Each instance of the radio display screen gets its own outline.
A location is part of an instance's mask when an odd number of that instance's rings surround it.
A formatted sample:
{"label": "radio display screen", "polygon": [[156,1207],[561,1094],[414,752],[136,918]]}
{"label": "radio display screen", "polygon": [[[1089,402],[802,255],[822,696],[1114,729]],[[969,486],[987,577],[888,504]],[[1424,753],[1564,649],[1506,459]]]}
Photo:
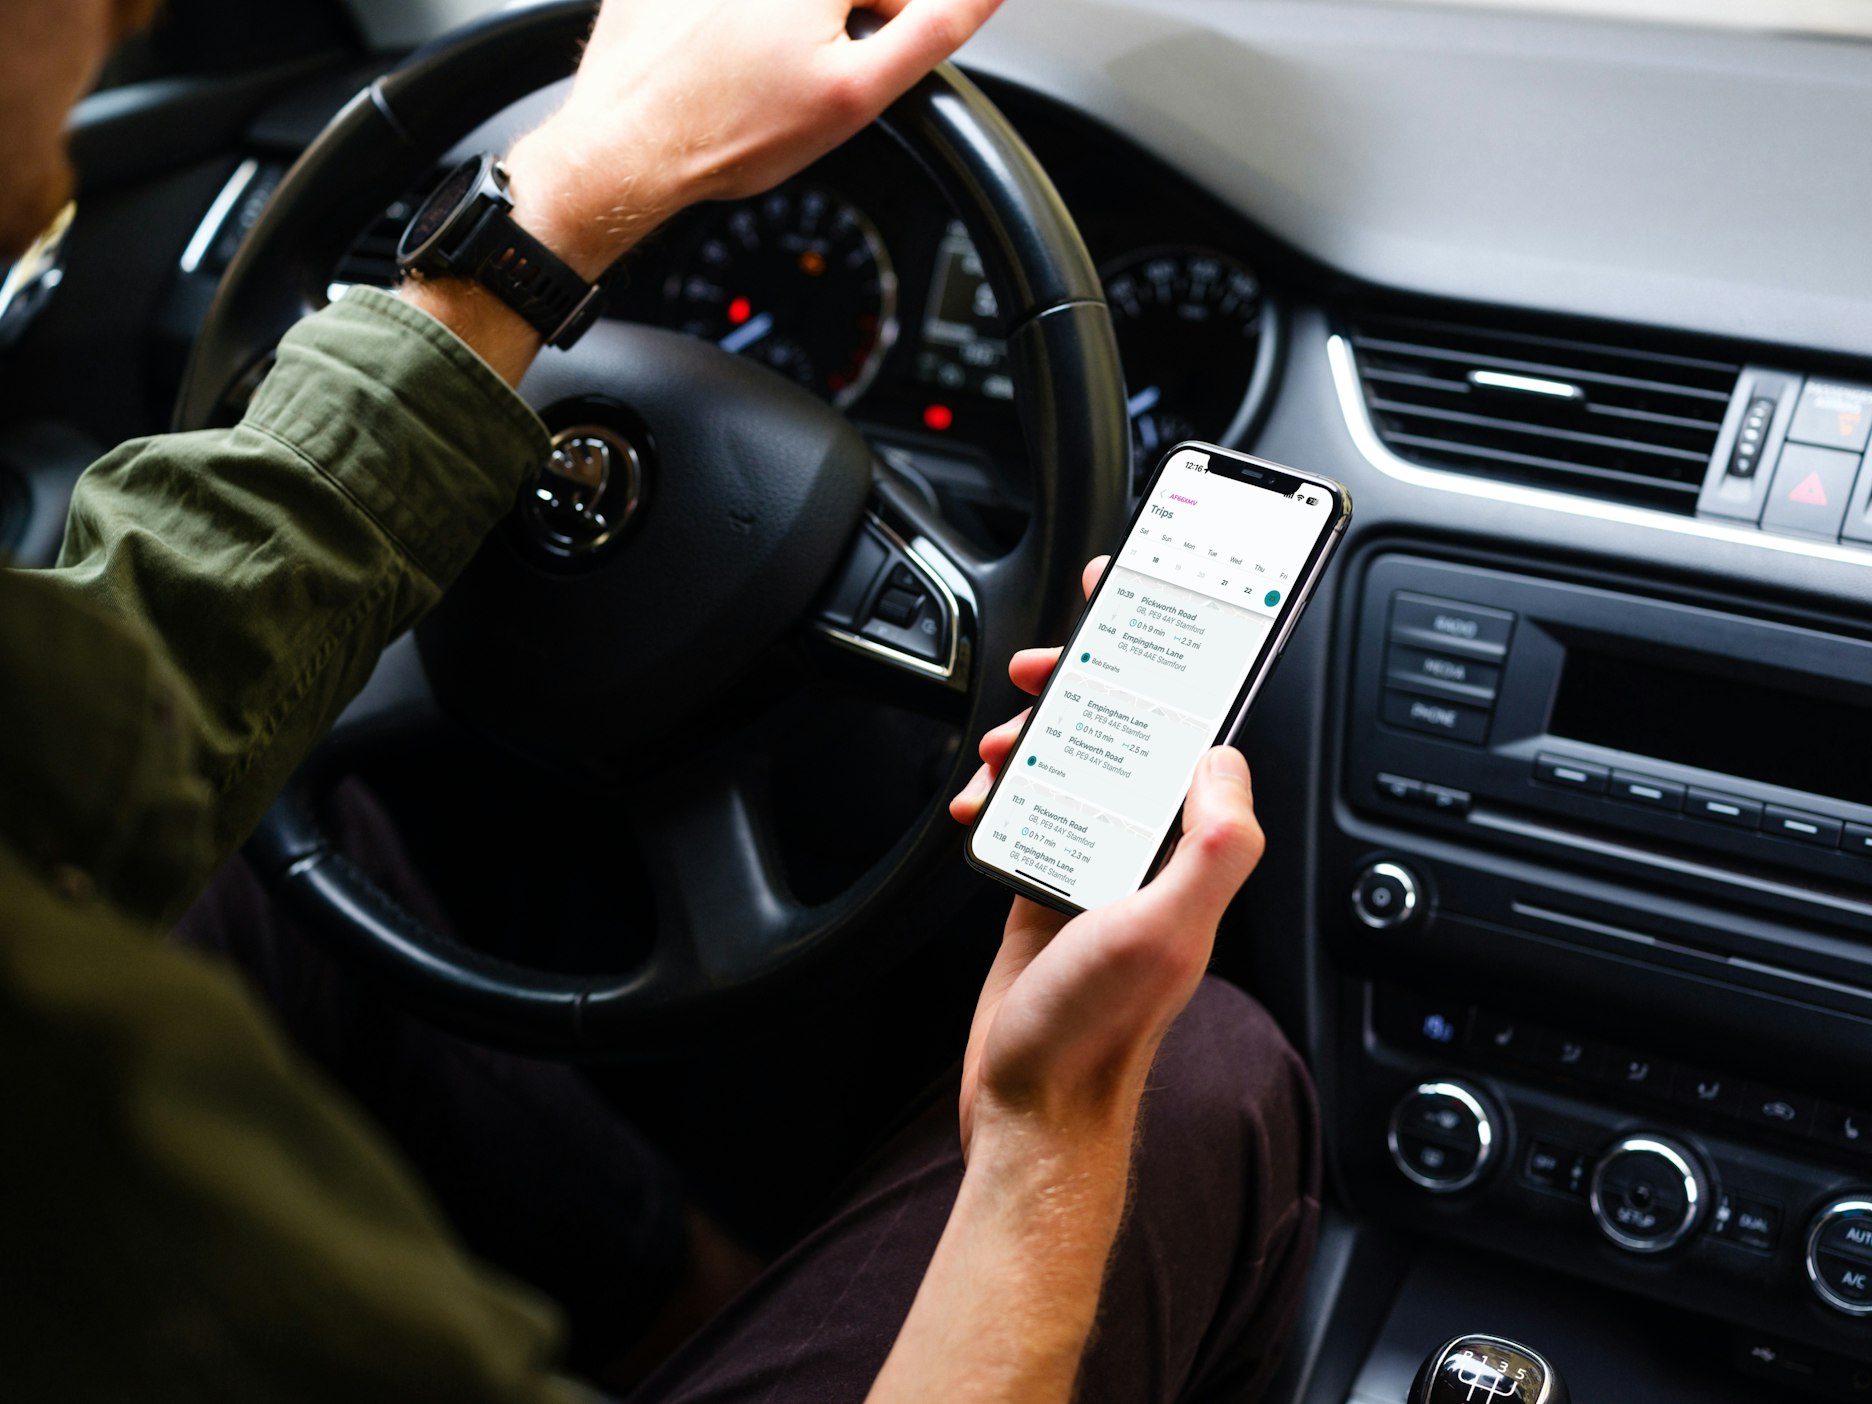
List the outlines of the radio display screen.
{"label": "radio display screen", "polygon": [[1872,767],[1862,763],[1872,739],[1872,708],[1668,664],[1569,647],[1548,728],[1559,737],[1848,801],[1872,804]]}

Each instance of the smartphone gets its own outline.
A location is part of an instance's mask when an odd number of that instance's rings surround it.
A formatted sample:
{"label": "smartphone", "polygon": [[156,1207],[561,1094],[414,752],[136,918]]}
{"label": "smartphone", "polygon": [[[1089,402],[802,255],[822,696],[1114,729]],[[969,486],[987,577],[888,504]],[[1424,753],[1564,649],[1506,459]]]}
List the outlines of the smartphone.
{"label": "smartphone", "polygon": [[1165,455],[969,835],[966,853],[973,866],[1040,902],[1071,913],[1102,905],[1141,888],[1166,857],[1178,830],[1182,805],[1200,759],[1212,745],[1233,739],[1351,519],[1347,490],[1329,479],[1205,443],[1183,442]]}

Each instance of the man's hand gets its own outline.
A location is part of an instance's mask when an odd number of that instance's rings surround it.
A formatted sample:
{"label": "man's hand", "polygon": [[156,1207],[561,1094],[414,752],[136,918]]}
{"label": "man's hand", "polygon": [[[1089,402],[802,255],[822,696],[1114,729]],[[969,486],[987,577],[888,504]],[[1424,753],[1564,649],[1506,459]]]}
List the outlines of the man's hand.
{"label": "man's hand", "polygon": [[[777,185],[856,133],[974,33],[1000,0],[685,0],[606,0],[564,106],[515,146],[506,159],[517,221],[586,278],[595,279],[654,227],[694,201],[749,196]],[[468,341],[503,376],[517,385],[539,345],[526,323],[476,287],[446,281],[412,284],[404,294]],[[872,36],[856,41],[846,32],[851,13],[872,9],[886,21]]]}
{"label": "man's hand", "polygon": [[[1166,867],[1142,891],[1072,919],[1017,897],[978,1005],[965,1058],[960,1110],[967,1167],[958,1199],[906,1323],[871,1393],[870,1404],[1062,1404],[1070,1398],[1096,1311],[1105,1265],[1121,1223],[1139,1106],[1151,1064],[1164,1034],[1193,993],[1209,960],[1218,921],[1263,851],[1245,763],[1232,748],[1218,747],[1202,761],[1185,805],[1182,835]],[[1022,717],[983,738],[983,768],[950,806],[958,821],[972,820],[1012,750]],[[1017,685],[1037,695],[1058,660],[1057,649],[1016,654],[1009,671]],[[1087,566],[1083,583],[1089,595],[1107,563],[1102,558]]]}
{"label": "man's hand", "polygon": [[[1048,1125],[1093,1127],[1116,1116],[1127,1123],[1160,1040],[1195,989],[1210,959],[1217,923],[1262,854],[1263,837],[1254,813],[1248,767],[1233,747],[1216,747],[1199,766],[1184,810],[1182,834],[1168,864],[1152,882],[1135,894],[1073,919],[1025,898],[1015,897],[999,952],[984,985],[965,1054],[960,1113],[965,1154],[971,1147],[978,1127],[997,1118],[1029,1118]],[[951,803],[951,815],[965,824],[977,815],[1026,718],[1024,712],[983,737],[981,770]],[[1058,662],[1059,649],[1033,649],[1016,654],[1009,667],[1015,685],[1037,696]],[[1088,597],[1105,569],[1108,557],[1089,562],[1081,582]]]}

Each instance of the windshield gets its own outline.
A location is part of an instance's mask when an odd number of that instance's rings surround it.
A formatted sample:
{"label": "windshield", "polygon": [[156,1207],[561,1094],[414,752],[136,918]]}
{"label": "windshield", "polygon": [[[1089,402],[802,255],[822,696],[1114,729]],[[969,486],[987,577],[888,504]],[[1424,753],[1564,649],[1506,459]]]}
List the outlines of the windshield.
{"label": "windshield", "polygon": [[1428,4],[1444,8],[1459,6],[1520,12],[1619,18],[1639,21],[1727,28],[1872,38],[1872,0],[1386,0],[1394,4]]}

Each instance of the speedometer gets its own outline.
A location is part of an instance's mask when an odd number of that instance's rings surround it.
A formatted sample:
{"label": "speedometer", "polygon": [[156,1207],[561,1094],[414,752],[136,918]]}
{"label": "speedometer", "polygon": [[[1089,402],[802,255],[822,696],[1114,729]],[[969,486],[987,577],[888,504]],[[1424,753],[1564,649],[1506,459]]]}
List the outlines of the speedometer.
{"label": "speedometer", "polygon": [[1133,253],[1106,268],[1104,281],[1130,397],[1129,406],[1139,471],[1148,471],[1159,452],[1183,438],[1229,442],[1246,430],[1265,371],[1265,308],[1260,281],[1248,267],[1227,255],[1199,248],[1166,248]]}
{"label": "speedometer", "polygon": [[707,215],[687,254],[665,282],[668,324],[762,362],[842,408],[856,400],[870,384],[896,333],[896,278],[887,252],[872,222],[850,202],[820,186],[795,186],[729,205]]}

